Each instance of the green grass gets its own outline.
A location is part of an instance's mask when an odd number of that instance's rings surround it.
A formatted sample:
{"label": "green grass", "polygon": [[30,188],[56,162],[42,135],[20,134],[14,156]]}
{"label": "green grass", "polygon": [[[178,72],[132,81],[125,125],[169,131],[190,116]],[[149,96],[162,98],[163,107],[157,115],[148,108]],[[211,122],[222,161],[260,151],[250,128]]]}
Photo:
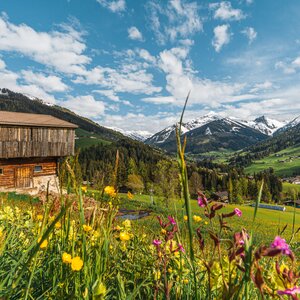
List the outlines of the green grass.
{"label": "green grass", "polygon": [[19,202],[17,201],[22,201],[30,203],[35,203],[39,202],[39,198],[37,197],[33,197],[29,195],[25,194],[18,194],[14,192],[10,192],[6,193],[2,192],[0,194],[0,199],[5,199],[9,201],[14,201]]}
{"label": "green grass", "polygon": [[94,145],[103,144],[109,144],[112,142],[103,139],[100,135],[86,131],[82,129],[78,128],[77,130],[76,128],[76,135],[78,139],[75,140],[75,144],[76,148],[84,149]]}
{"label": "green grass", "polygon": [[223,150],[215,151],[211,151],[198,154],[194,155],[190,154],[186,155],[190,158],[199,159],[211,159],[213,162],[218,163],[225,163],[227,162],[229,157],[234,153],[235,153],[234,151],[226,149],[221,149]]}
{"label": "green grass", "polygon": [[[291,147],[271,155],[261,160],[254,161],[249,167],[245,168],[245,173],[251,174],[259,172],[271,168],[273,168],[276,174],[280,176],[291,176],[295,174],[300,174],[300,146],[296,147]],[[290,158],[293,156],[299,156],[296,158]]]}
{"label": "green grass", "polygon": [[288,192],[292,190],[294,190],[298,193],[300,193],[300,185],[288,183],[289,182],[284,182],[283,185],[283,191],[284,193]]}
{"label": "green grass", "polygon": [[[294,207],[287,207],[285,212],[260,208],[259,208],[253,229],[255,238],[258,241],[265,241],[269,242],[287,225],[284,235],[286,239],[290,238],[292,231],[294,211]],[[177,220],[182,220],[184,214],[183,203],[178,200],[173,200],[168,209],[157,197],[153,197],[156,203],[155,207],[150,204],[150,195],[135,195],[133,200],[127,200],[126,194],[120,194],[121,199],[120,207],[130,209],[151,209],[153,212],[150,217],[136,221],[141,225],[154,232],[158,227],[156,216],[159,215],[177,215]],[[252,221],[254,212],[254,208],[247,205],[228,204],[222,210],[223,213],[228,213],[233,211],[236,207],[242,210],[243,214],[241,218],[235,217],[228,219],[228,223],[232,229],[232,232],[240,231],[243,228],[250,230],[252,226]],[[206,219],[203,212],[203,208],[199,208],[196,200],[191,200],[192,214],[201,216],[204,220],[200,223],[203,225]],[[295,220],[295,228],[300,227],[300,209],[296,209]]]}

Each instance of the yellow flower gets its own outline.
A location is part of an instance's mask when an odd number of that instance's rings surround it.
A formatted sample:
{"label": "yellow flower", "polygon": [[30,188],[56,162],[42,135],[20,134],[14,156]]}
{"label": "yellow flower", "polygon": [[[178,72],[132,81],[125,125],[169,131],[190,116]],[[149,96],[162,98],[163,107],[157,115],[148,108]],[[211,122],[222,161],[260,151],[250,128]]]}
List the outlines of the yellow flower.
{"label": "yellow flower", "polygon": [[184,284],[188,284],[189,282],[189,280],[188,279],[184,279],[183,282]]}
{"label": "yellow flower", "polygon": [[62,256],[62,259],[63,263],[64,263],[69,264],[67,263],[72,263],[72,259],[71,255],[65,252],[64,252]]}
{"label": "yellow flower", "polygon": [[104,190],[104,192],[108,195],[113,198],[116,197],[116,192],[114,187],[112,186],[106,186]]}
{"label": "yellow flower", "polygon": [[199,222],[201,222],[202,218],[200,216],[194,215],[193,218],[194,221],[198,223]]}
{"label": "yellow flower", "polygon": [[208,225],[208,222],[206,221],[203,223],[206,225]]}
{"label": "yellow flower", "polygon": [[83,230],[86,232],[88,232],[92,230],[92,227],[88,225],[83,224],[85,225],[83,225]]}
{"label": "yellow flower", "polygon": [[174,270],[170,267],[169,269],[168,267],[168,273],[170,273],[170,275],[173,271]]}
{"label": "yellow flower", "polygon": [[126,220],[122,222],[122,225],[126,228],[124,229],[130,230],[131,228],[131,221],[127,219]]}
{"label": "yellow flower", "polygon": [[120,232],[119,237],[121,241],[126,241],[130,240],[130,235],[128,233],[124,232]]}
{"label": "yellow flower", "polygon": [[129,200],[132,200],[134,196],[133,195],[130,191],[128,191],[127,196]]}
{"label": "yellow flower", "polygon": [[187,221],[188,220],[188,216],[186,215],[184,215],[183,219],[184,217],[184,221]]}
{"label": "yellow flower", "polygon": [[61,223],[59,222],[58,221],[55,225],[56,230],[57,229],[60,229],[61,227]]}
{"label": "yellow flower", "polygon": [[161,277],[161,272],[159,271],[155,271],[153,272],[154,276],[154,280],[158,281]]}
{"label": "yellow flower", "polygon": [[164,234],[166,234],[166,230],[165,229],[161,229],[161,233]]}
{"label": "yellow flower", "polygon": [[37,216],[37,220],[39,221],[43,220],[43,215],[39,214]]}
{"label": "yellow flower", "polygon": [[83,193],[86,193],[87,191],[87,186],[82,186],[81,189]]}
{"label": "yellow flower", "polygon": [[79,256],[77,256],[73,258],[71,262],[71,267],[73,271],[79,271],[81,270],[83,266],[83,262]]}
{"label": "yellow flower", "polygon": [[[45,249],[48,245],[48,241],[46,239],[41,243],[40,247],[41,249]],[[38,240],[38,244],[40,242],[41,238],[39,238]]]}
{"label": "yellow flower", "polygon": [[121,228],[118,224],[115,228],[115,230],[120,231],[121,229]]}

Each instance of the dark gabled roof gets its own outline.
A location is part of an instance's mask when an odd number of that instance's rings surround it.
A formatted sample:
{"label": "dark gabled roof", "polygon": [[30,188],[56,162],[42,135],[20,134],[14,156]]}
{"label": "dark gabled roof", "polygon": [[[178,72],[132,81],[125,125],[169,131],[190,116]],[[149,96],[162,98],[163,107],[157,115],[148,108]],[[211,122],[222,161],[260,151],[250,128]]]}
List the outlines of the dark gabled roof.
{"label": "dark gabled roof", "polygon": [[39,127],[45,127],[68,128],[77,128],[78,126],[69,122],[62,120],[50,115],[38,114],[26,113],[12,112],[4,111],[0,111],[0,125],[26,126]]}

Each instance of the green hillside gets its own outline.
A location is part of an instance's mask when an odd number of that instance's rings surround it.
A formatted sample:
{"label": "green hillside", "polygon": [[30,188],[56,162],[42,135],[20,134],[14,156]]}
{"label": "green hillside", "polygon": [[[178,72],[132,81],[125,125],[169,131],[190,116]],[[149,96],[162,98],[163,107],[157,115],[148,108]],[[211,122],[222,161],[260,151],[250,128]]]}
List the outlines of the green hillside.
{"label": "green hillside", "polygon": [[101,144],[106,145],[111,144],[111,141],[109,141],[105,139],[100,135],[95,133],[89,132],[83,129],[79,128],[77,129],[76,130],[76,136],[75,145],[76,149],[81,148],[79,149],[84,149],[89,147],[92,146]]}
{"label": "green hillside", "polygon": [[256,173],[262,171],[266,169],[273,168],[276,174],[282,176],[292,176],[300,173],[300,146],[295,147],[291,147],[273,154],[260,160],[254,160],[249,166],[245,168],[245,172],[251,174]]}

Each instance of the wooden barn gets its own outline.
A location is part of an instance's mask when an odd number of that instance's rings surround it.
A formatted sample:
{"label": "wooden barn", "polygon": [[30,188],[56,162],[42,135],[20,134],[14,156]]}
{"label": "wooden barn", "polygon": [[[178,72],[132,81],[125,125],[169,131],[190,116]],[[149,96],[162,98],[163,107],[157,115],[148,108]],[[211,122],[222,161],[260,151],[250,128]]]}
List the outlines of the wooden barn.
{"label": "wooden barn", "polygon": [[32,193],[36,193],[41,190],[46,190],[48,182],[51,191],[58,191],[58,182],[57,178],[59,158],[74,155],[75,137],[75,129],[77,126],[73,124],[49,115],[0,111],[0,191],[19,190],[27,190]]}

